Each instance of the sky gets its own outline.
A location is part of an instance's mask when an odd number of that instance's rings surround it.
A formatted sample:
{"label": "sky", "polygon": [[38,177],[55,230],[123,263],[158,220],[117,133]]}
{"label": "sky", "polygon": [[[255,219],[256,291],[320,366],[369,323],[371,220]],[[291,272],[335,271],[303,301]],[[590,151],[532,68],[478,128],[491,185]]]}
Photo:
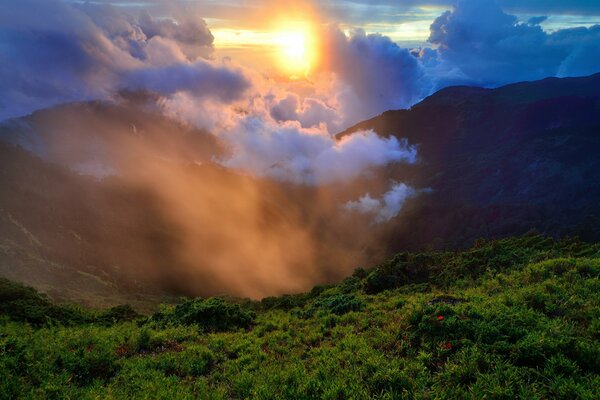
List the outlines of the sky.
{"label": "sky", "polygon": [[3,0],[0,20],[0,120],[26,115],[36,110],[68,102],[94,100],[117,101],[124,92],[154,93],[157,109],[166,116],[206,130],[228,143],[233,155],[220,163],[224,166],[278,179],[313,184],[352,178],[369,166],[417,160],[413,144],[381,138],[373,132],[363,132],[342,142],[335,140],[335,134],[358,122],[391,109],[408,108],[439,89],[453,85],[494,87],[515,82],[553,77],[584,76],[600,71],[600,2],[579,0],[373,0],[304,0],[210,0],[138,1]]}
{"label": "sky", "polygon": [[[217,56],[233,57],[256,68],[269,69],[256,58],[257,54],[271,59],[271,64],[276,63],[277,53],[280,42],[271,34],[279,25],[291,24],[295,21],[312,20],[320,24],[336,24],[347,33],[359,27],[369,33],[379,33],[389,37],[395,42],[405,47],[427,46],[430,25],[435,18],[455,4],[454,0],[377,0],[371,1],[349,0],[296,1],[243,0],[192,0],[184,2],[199,9],[212,32]],[[523,22],[533,17],[548,16],[540,25],[546,31],[551,32],[566,28],[587,27],[600,23],[600,3],[593,0],[574,1],[564,0],[499,0],[498,4],[506,11],[517,16]],[[136,14],[141,10],[148,10],[158,16],[168,16],[169,12],[165,2],[150,0],[131,1],[98,0],[92,3],[109,3]]]}

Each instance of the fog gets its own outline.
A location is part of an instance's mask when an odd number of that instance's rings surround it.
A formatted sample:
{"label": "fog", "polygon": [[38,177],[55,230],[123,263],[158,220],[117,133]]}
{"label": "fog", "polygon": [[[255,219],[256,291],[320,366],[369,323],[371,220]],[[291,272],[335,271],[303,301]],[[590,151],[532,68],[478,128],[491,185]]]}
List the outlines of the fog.
{"label": "fog", "polygon": [[[361,266],[370,265],[385,256],[385,248],[380,247],[380,235],[386,222],[398,214],[409,195],[393,196],[395,186],[381,175],[377,162],[347,176],[341,173],[322,182],[263,175],[246,168],[235,168],[224,164],[235,150],[229,143],[207,132],[168,118],[156,111],[155,97],[130,95],[117,102],[83,103],[67,105],[36,113],[29,117],[3,123],[2,138],[34,152],[46,161],[59,164],[79,174],[88,175],[94,192],[80,197],[83,204],[69,205],[58,202],[52,206],[63,207],[63,222],[90,243],[92,255],[83,256],[86,262],[110,270],[110,265],[119,265],[118,272],[125,281],[143,281],[171,292],[190,295],[211,295],[224,294],[254,298],[306,290],[317,284],[337,281]],[[344,204],[364,198],[366,192],[383,198],[379,211],[376,204],[367,213],[351,210]],[[54,242],[53,253],[75,266],[82,261],[71,256],[74,242],[64,240]],[[343,140],[329,139],[334,156],[349,163],[357,150],[350,147],[350,158],[345,159],[343,147],[352,135]],[[47,194],[52,198],[71,184],[69,180],[54,183],[56,193]],[[85,219],[69,223],[70,216],[79,213],[79,206],[84,209]],[[412,157],[398,158],[401,163],[415,162],[417,151],[413,149]],[[358,132],[362,148],[370,133]]]}

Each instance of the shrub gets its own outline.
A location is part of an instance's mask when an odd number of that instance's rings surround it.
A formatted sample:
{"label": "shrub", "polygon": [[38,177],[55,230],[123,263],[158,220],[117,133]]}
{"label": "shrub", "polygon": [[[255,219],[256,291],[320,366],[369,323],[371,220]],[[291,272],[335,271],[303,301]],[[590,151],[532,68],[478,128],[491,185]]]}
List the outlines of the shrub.
{"label": "shrub", "polygon": [[130,305],[126,304],[113,307],[106,311],[100,314],[96,319],[97,322],[107,325],[115,324],[116,323],[126,321],[131,321],[141,317]]}
{"label": "shrub", "polygon": [[314,304],[314,307],[318,309],[323,309],[337,315],[342,315],[352,311],[362,311],[365,305],[363,301],[354,295],[343,294],[339,294],[317,299]]}
{"label": "shrub", "polygon": [[117,358],[114,346],[111,341],[91,336],[81,336],[71,343],[69,347],[66,351],[62,351],[56,361],[55,365],[58,371],[65,371],[70,374],[73,380],[80,385],[86,385],[97,379],[105,381],[112,377],[118,371]]}
{"label": "shrub", "polygon": [[4,315],[14,321],[20,321],[27,322],[36,326],[40,326],[49,323],[57,323],[68,324],[89,322],[91,319],[91,313],[86,312],[80,308],[75,306],[62,306],[53,304],[47,297],[36,290],[18,283],[12,282],[4,278],[0,278],[0,315]]}
{"label": "shrub", "polygon": [[238,304],[232,304],[218,298],[202,299],[198,298],[176,306],[170,313],[157,313],[152,319],[157,322],[184,325],[196,325],[206,331],[226,331],[241,328],[249,328],[252,324],[255,318],[255,313],[249,310],[245,310]]}

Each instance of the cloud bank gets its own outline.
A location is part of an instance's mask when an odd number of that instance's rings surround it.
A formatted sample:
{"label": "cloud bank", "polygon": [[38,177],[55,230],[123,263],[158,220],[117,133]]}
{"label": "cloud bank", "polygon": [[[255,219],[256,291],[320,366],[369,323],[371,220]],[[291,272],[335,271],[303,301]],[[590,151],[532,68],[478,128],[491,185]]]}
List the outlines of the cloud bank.
{"label": "cloud bank", "polygon": [[213,97],[221,101],[228,102],[241,97],[250,84],[240,70],[204,59],[212,50],[213,37],[202,19],[188,17],[175,22],[169,19],[154,19],[145,11],[135,18],[124,14],[114,7],[89,4],[72,5],[56,0],[10,0],[3,4],[3,11],[0,15],[0,61],[4,67],[0,71],[0,90],[3,94],[0,105],[0,119],[21,115],[37,109],[65,102],[109,97],[121,90],[147,89],[167,95],[180,90],[192,91],[198,96]]}
{"label": "cloud bank", "polygon": [[229,157],[216,160],[224,166],[243,170],[252,174],[300,183],[319,184],[351,179],[371,169],[392,162],[414,163],[417,158],[413,144],[381,138],[371,132],[362,132],[339,143],[332,136],[348,126],[387,110],[408,107],[438,89],[455,84],[478,85],[492,87],[516,81],[538,79],[550,76],[578,76],[600,71],[600,26],[545,32],[540,25],[546,16],[534,17],[524,21],[504,12],[494,0],[460,0],[432,22],[429,39],[431,46],[419,49],[402,48],[388,37],[359,29],[346,33],[333,25],[320,31],[322,60],[308,81],[280,83],[228,60],[212,60],[214,36],[200,14],[201,8],[180,1],[160,8],[169,15],[154,16],[141,7],[135,15],[125,12],[125,8],[88,3],[76,4],[52,0],[8,0],[0,17],[0,62],[7,67],[0,69],[0,119],[24,114],[36,109],[69,101],[112,98],[121,91],[146,91],[157,94],[162,112],[186,123],[208,130],[228,144]]}
{"label": "cloud bank", "polygon": [[389,109],[405,108],[438,90],[451,85],[470,85],[494,87],[519,81],[542,79],[546,77],[584,76],[600,71],[600,25],[559,30],[552,32],[545,32],[540,25],[548,17],[543,15],[523,21],[503,11],[495,0],[458,0],[451,9],[445,12],[432,22],[428,41],[431,46],[417,49],[405,49],[380,34],[367,34],[359,29],[347,35],[338,29],[333,28],[324,33],[326,54],[332,54],[325,67],[339,78],[344,89],[338,92],[340,111],[347,116],[346,121],[355,122],[349,116],[357,116],[359,120],[370,117]]}
{"label": "cloud bank", "polygon": [[452,11],[446,11],[432,23],[429,42],[437,47],[439,65],[430,68],[429,74],[438,81],[437,87],[445,86],[456,82],[490,87],[518,81],[539,79],[550,76],[581,76],[600,71],[600,58],[597,57],[600,50],[600,25],[587,28],[564,29],[551,33],[544,32],[539,24],[544,21],[544,16],[520,22],[516,17],[503,12],[496,2],[484,0],[460,0]]}

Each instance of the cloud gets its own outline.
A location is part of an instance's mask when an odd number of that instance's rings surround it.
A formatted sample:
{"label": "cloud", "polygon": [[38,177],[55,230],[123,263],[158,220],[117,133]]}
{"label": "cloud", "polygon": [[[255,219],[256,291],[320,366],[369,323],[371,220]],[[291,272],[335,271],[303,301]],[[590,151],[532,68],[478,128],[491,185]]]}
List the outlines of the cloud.
{"label": "cloud", "polygon": [[161,10],[168,13],[158,18],[142,8],[136,14],[124,12],[123,8],[89,3],[73,4],[50,0],[9,0],[0,16],[0,62],[11,67],[0,69],[0,118],[23,114],[38,108],[69,101],[112,97],[121,90],[153,91],[159,95],[159,104],[166,115],[209,130],[230,147],[230,157],[217,160],[223,165],[253,174],[296,182],[317,184],[350,179],[392,162],[415,162],[417,149],[402,141],[381,138],[372,132],[362,132],[337,142],[333,135],[345,127],[390,109],[406,108],[440,88],[455,84],[495,86],[520,80],[531,80],[551,76],[584,75],[600,70],[600,27],[568,29],[547,33],[541,27],[544,17],[533,17],[521,23],[516,16],[505,13],[493,0],[460,0],[452,10],[444,12],[431,24],[430,47],[407,50],[381,34],[368,34],[360,29],[345,33],[335,25],[321,31],[323,60],[309,81],[294,84],[277,82],[228,61],[210,60],[214,39],[205,22],[190,3],[176,2],[170,6],[161,3]]}
{"label": "cloud", "polygon": [[[428,40],[431,46],[418,49],[406,49],[393,42],[390,38],[379,34],[368,34],[359,29],[346,34],[336,27],[331,27],[320,35],[323,41],[323,54],[328,55],[320,70],[333,73],[337,82],[335,93],[338,111],[344,124],[349,125],[391,109],[406,108],[443,87],[460,84],[494,87],[519,81],[540,79],[550,76],[581,76],[600,71],[600,25],[547,32],[540,26],[548,16],[533,16],[524,21],[502,10],[501,5],[515,6],[514,2],[489,0],[434,1],[435,5],[453,6],[433,21]],[[541,2],[523,2],[523,8],[528,4],[536,9]],[[415,1],[402,7],[423,5],[428,2]],[[393,6],[392,2],[382,1],[377,6]],[[584,8],[591,4],[577,2]],[[563,12],[568,4],[562,1]]]}
{"label": "cloud", "polygon": [[388,37],[378,34],[367,34],[362,30],[355,30],[348,36],[337,28],[332,27],[326,31],[324,35],[323,53],[329,55],[322,68],[335,73],[342,83],[342,89],[339,95],[342,108],[341,112],[350,120],[354,118],[354,122],[376,115],[381,112],[387,110],[407,107],[422,97],[422,87],[420,81],[424,73],[422,66],[415,57],[411,55],[410,51],[397,45]]}
{"label": "cloud", "polygon": [[259,176],[263,176],[305,184],[327,184],[333,182],[347,181],[367,174],[371,168],[397,162],[414,163],[417,158],[417,149],[404,141],[399,141],[395,137],[383,138],[371,131],[358,132],[339,141],[320,128],[305,129],[293,121],[283,124],[270,124],[261,119],[251,117],[241,120],[237,126],[223,136],[232,147],[232,155],[220,163],[230,168],[242,169]]}
{"label": "cloud", "polygon": [[380,199],[371,197],[369,192],[355,201],[346,202],[342,207],[349,212],[371,215],[373,219],[373,223],[380,223],[387,222],[398,215],[406,201],[411,198],[416,196],[420,191],[413,188],[403,183],[395,183],[390,188]]}
{"label": "cloud", "polygon": [[250,83],[239,69],[232,68],[214,63],[199,60],[193,63],[184,63],[166,66],[135,69],[123,75],[123,87],[135,90],[150,90],[165,95],[169,95],[179,92],[189,92],[199,97],[208,97],[226,103],[239,99],[246,90],[250,87]]}
{"label": "cloud", "polygon": [[108,4],[100,5],[88,2],[81,4],[74,4],[73,7],[82,11],[89,16],[96,26],[102,30],[108,39],[138,58],[144,58],[144,43],[156,38],[167,39],[176,44],[188,60],[192,61],[200,57],[206,57],[212,53],[214,38],[205,21],[198,15],[196,8],[192,8],[182,3],[175,2],[164,11],[169,18],[153,18],[146,9],[142,9],[134,16],[126,13],[121,9]]}
{"label": "cloud", "polygon": [[[382,229],[401,212],[407,200],[423,194],[424,189],[389,182],[379,174],[380,168],[392,163],[416,163],[419,147],[393,136],[385,138],[364,130],[337,140],[334,134],[351,124],[388,110],[408,107],[436,89],[457,83],[496,86],[518,80],[593,73],[600,70],[600,27],[569,29],[548,33],[541,28],[544,17],[533,17],[524,22],[502,10],[494,1],[462,0],[431,24],[430,46],[418,49],[403,48],[384,35],[355,30],[347,33],[334,26],[320,32],[325,56],[315,75],[300,82],[280,83],[228,61],[212,61],[214,39],[195,2],[161,2],[157,8],[139,8],[129,1],[123,7],[44,0],[7,0],[0,14],[0,105],[0,119],[67,101],[110,98],[122,90],[155,91],[159,109],[168,116],[210,131],[228,149],[216,156],[197,157],[206,145],[190,146],[195,141],[184,129],[175,136],[178,124],[153,126],[165,140],[152,141],[119,126],[118,121],[91,120],[83,114],[59,153],[84,172],[113,173],[102,154],[80,132],[90,125],[104,125],[110,140],[102,142],[118,161],[118,171],[136,187],[147,187],[165,207],[161,215],[175,227],[174,263],[156,257],[156,241],[152,241],[148,253],[161,271],[160,280],[166,280],[180,268],[188,272],[175,278],[191,292],[208,286],[250,296],[299,290],[324,279],[329,271],[343,265],[346,271],[379,243],[376,229],[356,229],[360,214]],[[389,16],[397,2],[382,0],[375,3]],[[276,185],[269,179],[250,179],[248,175],[290,182],[298,185]],[[20,137],[38,145],[33,133]],[[415,1],[403,3],[407,7],[426,3]]]}
{"label": "cloud", "polygon": [[339,119],[338,111],[332,107],[327,105],[324,101],[317,98],[307,97],[301,100],[300,96],[292,92],[287,94],[284,98],[280,99],[274,98],[274,102],[270,109],[270,114],[273,119],[279,122],[292,121],[298,121],[303,128],[309,128],[317,126],[323,123],[334,129],[341,125]]}
{"label": "cloud", "polygon": [[518,81],[539,79],[550,76],[584,75],[600,70],[600,60],[597,56],[600,46],[599,25],[588,28],[566,29],[550,33],[544,31],[539,25],[546,17],[531,18],[526,22],[520,22],[516,16],[505,13],[495,1],[481,0],[459,0],[452,11],[446,11],[432,23],[429,42],[436,46],[441,63],[428,70],[428,74],[437,82],[437,88],[456,83],[462,83],[486,86],[495,86]]}
{"label": "cloud", "polygon": [[204,21],[192,13],[186,14],[179,12],[180,20],[168,18],[154,19],[146,11],[135,17],[125,14],[116,7],[87,3],[80,5],[51,0],[9,0],[3,4],[3,11],[0,17],[0,64],[11,67],[0,70],[0,90],[3,94],[0,104],[0,119],[26,114],[36,109],[71,101],[111,97],[116,92],[123,89],[149,89],[168,95],[184,88],[201,96],[214,96],[218,100],[228,102],[242,95],[250,84],[240,70],[204,59],[212,50],[213,38]]}

